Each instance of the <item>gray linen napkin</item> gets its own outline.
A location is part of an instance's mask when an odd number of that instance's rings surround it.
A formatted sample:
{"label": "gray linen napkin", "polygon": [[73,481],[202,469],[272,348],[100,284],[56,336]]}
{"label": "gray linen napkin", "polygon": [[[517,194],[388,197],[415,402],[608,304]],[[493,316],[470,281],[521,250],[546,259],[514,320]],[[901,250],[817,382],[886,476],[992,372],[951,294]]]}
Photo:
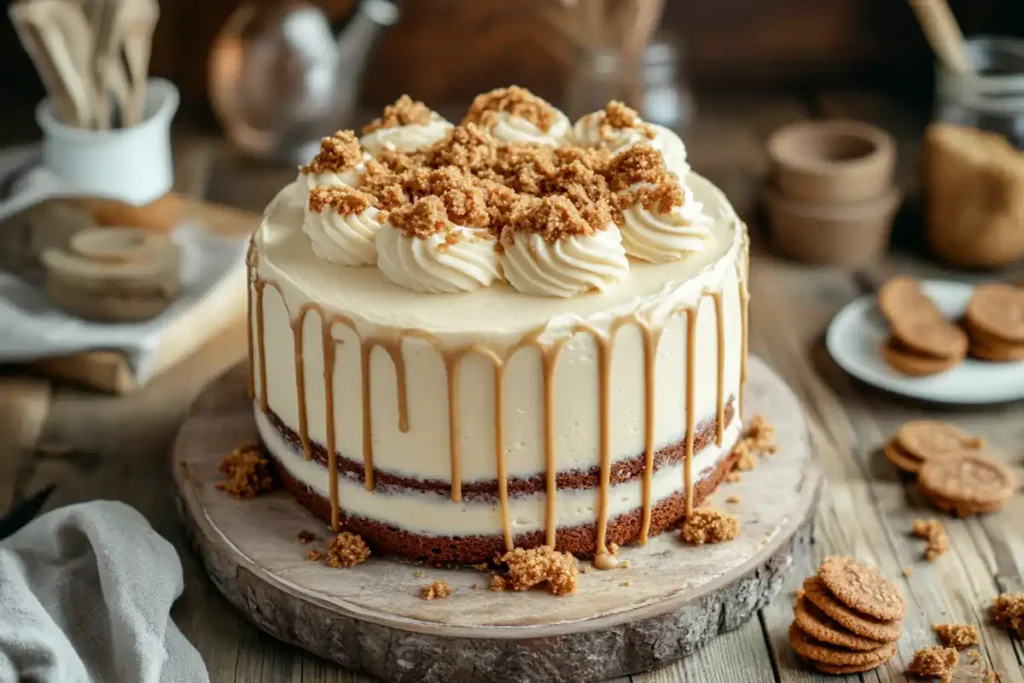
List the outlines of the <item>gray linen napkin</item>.
{"label": "gray linen napkin", "polygon": [[30,681],[34,683],[207,683],[209,679],[203,660],[170,619],[170,607],[183,590],[183,568],[172,545],[156,533],[142,514],[120,502],[98,501],[65,507],[46,514],[0,543],[0,683]]}

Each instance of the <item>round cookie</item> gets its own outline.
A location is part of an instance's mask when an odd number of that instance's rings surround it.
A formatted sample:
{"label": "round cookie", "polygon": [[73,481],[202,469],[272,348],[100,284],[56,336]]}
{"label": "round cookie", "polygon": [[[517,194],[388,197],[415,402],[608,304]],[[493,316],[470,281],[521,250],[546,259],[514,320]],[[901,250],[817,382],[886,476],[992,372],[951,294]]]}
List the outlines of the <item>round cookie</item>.
{"label": "round cookie", "polygon": [[905,316],[924,313],[929,316],[932,311],[937,312],[933,303],[921,290],[919,282],[915,279],[907,276],[895,276],[886,281],[879,290],[878,299],[879,310],[891,325],[897,320]]}
{"label": "round cookie", "polygon": [[913,352],[895,337],[891,337],[881,346],[881,355],[884,362],[889,366],[901,374],[912,377],[921,377],[938,374],[953,368],[962,361],[962,357],[944,358],[935,358]]}
{"label": "round cookie", "polygon": [[832,595],[819,577],[813,576],[804,581],[803,586],[805,598],[829,617],[851,632],[869,639],[887,643],[894,642],[902,636],[901,624],[897,621],[884,621],[871,618],[852,609],[843,604]]}
{"label": "round cookie", "polygon": [[969,348],[969,355],[976,359],[990,362],[1001,363],[1017,362],[1024,359],[1024,344],[1014,344],[992,345],[979,339],[972,339]]}
{"label": "round cookie", "polygon": [[997,283],[976,287],[967,308],[965,316],[971,326],[1011,344],[1024,344],[1024,295],[1019,288],[1005,284]]}
{"label": "round cookie", "polygon": [[1015,475],[1001,463],[975,451],[964,451],[951,456],[926,462],[919,473],[918,483],[923,493],[942,509],[954,509],[961,516],[975,512],[990,512],[1001,508],[1013,494],[1016,488]]}
{"label": "round cookie", "polygon": [[974,436],[949,423],[935,420],[914,420],[903,424],[893,439],[909,456],[927,460],[939,458],[949,455],[955,455],[965,450],[980,448],[984,446],[984,440]]}
{"label": "round cookie", "polygon": [[794,605],[794,620],[801,630],[816,640],[837,646],[859,651],[865,651],[876,650],[887,643],[862,637],[845,630],[836,622],[831,619],[802,596]]}
{"label": "round cookie", "polygon": [[923,464],[923,460],[914,457],[901,448],[895,439],[892,439],[883,446],[883,452],[885,456],[897,469],[910,474],[916,474],[920,469]]}
{"label": "round cookie", "polygon": [[793,623],[789,628],[788,637],[790,645],[797,654],[817,664],[845,667],[854,666],[861,666],[872,663],[879,664],[889,658],[895,653],[896,647],[894,643],[885,644],[874,650],[868,651],[850,651],[817,641],[801,630],[797,624]]}
{"label": "round cookie", "polygon": [[826,588],[840,601],[855,610],[881,620],[891,620],[902,619],[905,615],[906,606],[903,598],[896,587],[875,569],[857,562],[853,558],[845,556],[830,556],[820,565],[818,574]]}
{"label": "round cookie", "polygon": [[910,352],[940,359],[963,358],[968,349],[968,338],[964,330],[938,316],[934,317],[930,314],[915,313],[906,315],[891,322],[893,334]]}

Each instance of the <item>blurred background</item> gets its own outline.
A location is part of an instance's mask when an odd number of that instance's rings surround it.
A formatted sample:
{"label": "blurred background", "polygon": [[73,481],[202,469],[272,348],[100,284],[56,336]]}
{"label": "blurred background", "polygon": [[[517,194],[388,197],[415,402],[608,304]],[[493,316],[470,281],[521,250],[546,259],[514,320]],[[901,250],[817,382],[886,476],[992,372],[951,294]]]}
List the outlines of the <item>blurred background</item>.
{"label": "blurred background", "polygon": [[[679,67],[697,92],[802,92],[831,87],[873,87],[926,103],[931,98],[933,57],[907,2],[890,0],[666,0],[658,32],[679,47]],[[466,103],[476,92],[511,83],[521,84],[557,104],[562,102],[571,79],[582,69],[570,35],[548,18],[555,0],[402,0],[400,21],[384,35],[366,63],[360,102],[368,106],[386,104],[405,92],[439,107],[441,103]],[[201,124],[215,125],[207,93],[210,50],[230,17],[244,4],[269,13],[289,3],[272,0],[163,0],[153,42],[152,73],[171,79],[182,91],[182,115]],[[44,93],[39,79],[8,22],[0,31],[0,59],[4,65],[4,110],[22,107],[23,121],[31,123],[31,109]],[[965,34],[1021,35],[1024,30],[1024,3],[1008,0],[954,0],[950,3]],[[333,22],[340,22],[354,10],[355,0],[324,0],[319,3]]]}

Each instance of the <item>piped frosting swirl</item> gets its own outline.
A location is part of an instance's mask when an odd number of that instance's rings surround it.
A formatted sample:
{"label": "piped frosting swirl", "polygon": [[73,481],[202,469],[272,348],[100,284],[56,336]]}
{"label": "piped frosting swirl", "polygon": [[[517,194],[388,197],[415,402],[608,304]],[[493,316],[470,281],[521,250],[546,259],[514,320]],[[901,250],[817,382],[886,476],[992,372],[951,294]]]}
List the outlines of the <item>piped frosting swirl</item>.
{"label": "piped frosting swirl", "polygon": [[404,94],[393,104],[386,107],[382,116],[364,127],[360,143],[370,154],[376,154],[386,150],[401,153],[413,152],[427,147],[444,138],[452,128],[452,124],[421,102],[413,100]]}
{"label": "piped frosting swirl", "polygon": [[414,291],[428,293],[451,293],[471,291],[491,285],[500,275],[494,236],[488,230],[457,225],[450,221],[444,202],[437,196],[426,196],[411,204],[390,213],[388,222],[381,230],[377,238],[378,266],[383,274],[394,283]]}
{"label": "piped frosting swirl", "polygon": [[495,139],[505,142],[527,142],[555,146],[564,142],[571,129],[571,124],[567,117],[547,102],[523,88],[514,86],[507,88],[501,88],[476,96],[462,124],[473,123],[487,130]]}
{"label": "piped frosting swirl", "polygon": [[314,254],[333,263],[349,266],[371,265],[377,262],[376,236],[382,225],[380,211],[374,206],[375,201],[372,196],[345,186],[320,186],[313,189],[310,193],[303,221],[303,230],[309,236]]}

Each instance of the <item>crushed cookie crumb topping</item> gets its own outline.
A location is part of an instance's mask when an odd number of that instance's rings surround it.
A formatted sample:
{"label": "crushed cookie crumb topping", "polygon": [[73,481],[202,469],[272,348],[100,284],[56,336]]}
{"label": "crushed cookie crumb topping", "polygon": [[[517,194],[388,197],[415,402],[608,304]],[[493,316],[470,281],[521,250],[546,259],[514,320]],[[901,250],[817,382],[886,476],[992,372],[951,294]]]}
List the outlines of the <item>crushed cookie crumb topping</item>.
{"label": "crushed cookie crumb topping", "polygon": [[251,498],[273,489],[275,484],[270,463],[259,444],[248,443],[235,448],[223,458],[219,471],[229,477],[228,481],[218,482],[215,487],[235,498]]}
{"label": "crushed cookie crumb topping", "polygon": [[740,524],[737,517],[729,513],[712,508],[700,508],[694,510],[681,529],[680,535],[683,541],[692,545],[702,545],[706,543],[719,543],[733,540],[739,536],[740,530]]}
{"label": "crushed cookie crumb topping", "polygon": [[421,101],[414,100],[405,93],[391,105],[386,106],[381,117],[373,120],[363,128],[363,133],[368,134],[377,130],[409,125],[424,125],[430,122],[433,113],[431,109]]}
{"label": "crushed cookie crumb topping", "polygon": [[341,532],[335,538],[331,540],[328,553],[328,563],[331,567],[342,568],[349,568],[365,562],[370,555],[370,549],[361,536],[348,532]]}
{"label": "crushed cookie crumb topping", "polygon": [[616,192],[626,190],[635,185],[639,184],[658,185],[678,183],[674,175],[666,167],[663,155],[647,144],[638,144],[630,147],[614,156],[610,161],[607,173],[612,190]]}
{"label": "crushed cookie crumb topping", "polygon": [[453,594],[454,590],[447,582],[438,580],[421,588],[420,594],[422,598],[427,600],[444,599],[449,597]]}
{"label": "crushed cookie crumb topping", "polygon": [[[517,214],[512,224],[502,234],[502,241],[514,241],[514,235],[519,232],[536,234],[541,236],[546,242],[553,242],[570,237],[593,235],[596,231],[595,226],[585,218],[577,207],[568,197],[559,195],[550,195],[541,199],[528,209]],[[610,217],[604,225],[610,224]]]}
{"label": "crushed cookie crumb topping", "polygon": [[337,131],[333,136],[322,138],[320,151],[309,164],[300,167],[300,172],[304,174],[315,174],[352,169],[359,165],[363,159],[363,152],[358,140],[353,131],[349,130]]}
{"label": "crushed cookie crumb topping", "polygon": [[512,590],[517,591],[524,591],[539,585],[546,585],[548,591],[555,595],[567,595],[576,591],[579,569],[577,561],[572,554],[554,550],[549,545],[531,549],[516,548],[495,559],[500,564],[504,564],[507,568],[506,574],[492,574],[490,587],[492,591]]}
{"label": "crushed cookie crumb topping", "polygon": [[360,213],[374,206],[377,202],[373,195],[344,185],[338,186],[318,186],[309,192],[309,208],[312,212],[321,213],[329,209],[340,215],[351,215]]}
{"label": "crushed cookie crumb topping", "polygon": [[388,222],[394,227],[410,237],[426,239],[436,234],[450,231],[453,226],[448,217],[447,210],[441,198],[434,196],[425,196],[418,199],[413,203],[403,206],[389,213]]}
{"label": "crushed cookie crumb topping", "polygon": [[504,112],[528,120],[543,132],[548,132],[556,121],[556,111],[548,102],[534,95],[527,89],[515,86],[500,88],[478,95],[471,105],[462,123],[477,123],[489,128],[496,120],[498,113]]}

